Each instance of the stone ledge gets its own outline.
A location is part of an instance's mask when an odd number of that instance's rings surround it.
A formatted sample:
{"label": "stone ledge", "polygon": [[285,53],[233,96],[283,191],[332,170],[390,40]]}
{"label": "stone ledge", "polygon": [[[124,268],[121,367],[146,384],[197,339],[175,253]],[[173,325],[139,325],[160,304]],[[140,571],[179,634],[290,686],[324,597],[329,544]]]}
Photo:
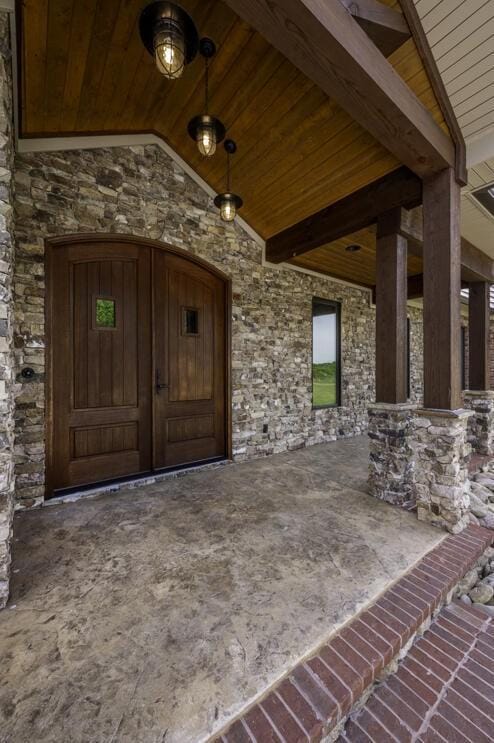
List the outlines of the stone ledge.
{"label": "stone ledge", "polygon": [[494,390],[475,391],[473,390],[464,390],[464,397],[467,398],[493,400],[494,402]]}
{"label": "stone ledge", "polygon": [[471,410],[467,409],[447,410],[439,409],[417,408],[416,413],[418,416],[428,418],[439,418],[463,420],[463,419],[468,418],[473,414]]}
{"label": "stone ledge", "polygon": [[284,678],[219,734],[215,734],[214,743],[263,743],[287,740],[317,742],[328,736],[333,740],[356,704],[366,699],[374,684],[395,669],[388,666],[406,655],[416,634],[422,634],[429,626],[432,616],[450,599],[451,591],[493,541],[492,532],[470,525],[460,534],[447,537],[389,589],[373,604],[362,612],[310,657],[300,663]]}

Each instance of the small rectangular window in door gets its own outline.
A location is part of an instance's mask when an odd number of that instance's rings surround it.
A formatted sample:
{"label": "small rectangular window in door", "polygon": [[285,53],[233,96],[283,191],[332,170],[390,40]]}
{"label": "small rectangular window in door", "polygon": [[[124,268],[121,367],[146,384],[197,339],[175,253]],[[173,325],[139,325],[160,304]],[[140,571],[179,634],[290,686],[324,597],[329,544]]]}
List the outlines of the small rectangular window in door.
{"label": "small rectangular window in door", "polygon": [[199,310],[195,308],[182,307],[182,335],[193,336],[199,336]]}
{"label": "small rectangular window in door", "polygon": [[93,327],[98,330],[105,329],[116,329],[116,304],[114,298],[102,297],[95,297],[94,302],[94,318]]}

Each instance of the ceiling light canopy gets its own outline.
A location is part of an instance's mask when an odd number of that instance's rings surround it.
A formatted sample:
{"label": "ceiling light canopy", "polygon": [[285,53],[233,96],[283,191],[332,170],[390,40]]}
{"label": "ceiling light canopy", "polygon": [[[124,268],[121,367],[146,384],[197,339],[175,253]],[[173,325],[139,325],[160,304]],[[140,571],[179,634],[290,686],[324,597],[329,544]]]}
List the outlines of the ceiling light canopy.
{"label": "ceiling light canopy", "polygon": [[214,201],[215,206],[220,210],[221,219],[226,222],[230,222],[234,220],[237,212],[243,205],[242,199],[231,191],[230,184],[230,156],[236,152],[236,143],[230,139],[226,139],[224,145],[227,156],[227,188],[225,192],[217,195]]}
{"label": "ceiling light canopy", "polygon": [[174,3],[158,0],[146,6],[141,13],[139,22],[140,34],[144,45],[148,51],[155,59],[158,70],[168,79],[176,79],[181,77],[185,66],[193,60],[197,54],[199,43],[198,32],[190,16],[179,6]]}

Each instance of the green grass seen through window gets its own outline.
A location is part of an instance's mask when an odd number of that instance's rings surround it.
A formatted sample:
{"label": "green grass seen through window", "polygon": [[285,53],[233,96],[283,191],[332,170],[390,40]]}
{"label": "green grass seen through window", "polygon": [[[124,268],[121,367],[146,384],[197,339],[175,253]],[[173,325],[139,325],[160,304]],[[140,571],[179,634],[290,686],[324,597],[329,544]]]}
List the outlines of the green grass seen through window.
{"label": "green grass seen through window", "polygon": [[336,361],[329,363],[312,364],[313,398],[313,406],[317,407],[319,406],[336,405],[337,401],[336,368]]}

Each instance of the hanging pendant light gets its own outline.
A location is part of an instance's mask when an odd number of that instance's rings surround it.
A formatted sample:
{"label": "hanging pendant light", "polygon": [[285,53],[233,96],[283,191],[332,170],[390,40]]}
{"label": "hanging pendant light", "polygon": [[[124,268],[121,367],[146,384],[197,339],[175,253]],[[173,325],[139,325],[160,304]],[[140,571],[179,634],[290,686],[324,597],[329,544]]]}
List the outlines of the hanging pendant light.
{"label": "hanging pendant light", "polygon": [[214,42],[208,38],[204,38],[200,40],[199,47],[200,52],[205,60],[205,113],[195,117],[188,123],[188,132],[192,139],[196,140],[199,151],[203,156],[210,157],[215,153],[217,144],[223,140],[225,135],[225,128],[221,121],[209,114],[209,60],[214,56],[216,49]]}
{"label": "hanging pendant light", "polygon": [[179,6],[174,3],[158,0],[146,6],[141,13],[139,23],[141,39],[148,52],[155,58],[157,68],[167,79],[178,79],[182,74],[185,66],[195,58],[198,48],[198,34],[194,23],[188,14]]}
{"label": "hanging pendant light", "polygon": [[227,189],[225,193],[218,194],[214,200],[214,204],[220,211],[221,219],[226,222],[230,222],[233,221],[238,210],[242,207],[243,203],[242,199],[237,195],[231,192],[230,187],[230,156],[236,152],[236,143],[230,139],[224,141],[224,147],[227,153]]}

